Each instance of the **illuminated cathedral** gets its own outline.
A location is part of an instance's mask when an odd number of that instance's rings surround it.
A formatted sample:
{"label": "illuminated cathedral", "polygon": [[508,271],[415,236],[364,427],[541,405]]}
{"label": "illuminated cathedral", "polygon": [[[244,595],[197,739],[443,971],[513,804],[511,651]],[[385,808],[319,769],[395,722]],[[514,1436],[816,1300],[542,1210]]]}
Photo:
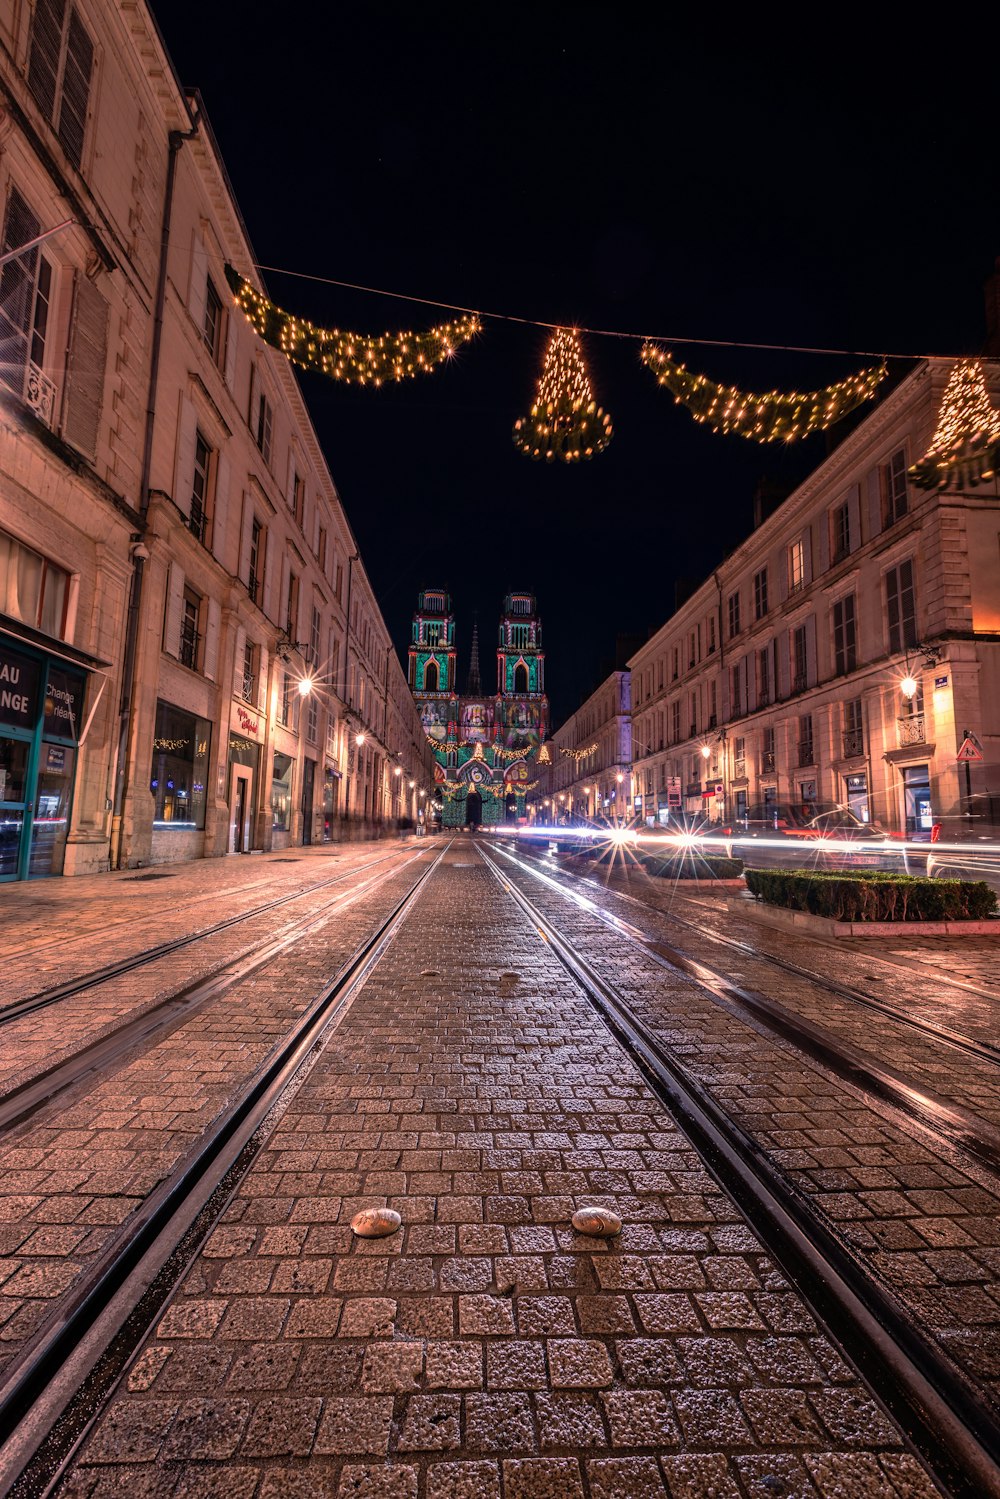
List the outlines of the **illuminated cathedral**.
{"label": "illuminated cathedral", "polygon": [[469,669],[464,692],[458,692],[455,626],[450,595],[442,589],[423,590],[413,617],[409,659],[409,684],[421,715],[424,731],[435,752],[437,788],[442,796],[442,826],[492,825],[525,817],[527,800],[537,783],[537,764],[547,759],[548,702],[544,689],[544,656],[535,596],[519,591],[506,595],[498,635],[496,692],[483,692],[479,659],[478,625],[474,626]]}

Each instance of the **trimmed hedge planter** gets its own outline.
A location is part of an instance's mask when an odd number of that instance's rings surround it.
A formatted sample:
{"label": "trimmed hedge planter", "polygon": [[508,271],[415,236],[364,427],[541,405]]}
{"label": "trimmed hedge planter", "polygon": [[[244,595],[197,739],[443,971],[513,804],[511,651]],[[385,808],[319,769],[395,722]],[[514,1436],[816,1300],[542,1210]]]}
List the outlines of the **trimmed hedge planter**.
{"label": "trimmed hedge planter", "polygon": [[665,857],[644,853],[639,856],[639,861],[650,875],[675,880],[713,882],[739,882],[744,872],[743,860],[722,855],[685,854]]}
{"label": "trimmed hedge planter", "polygon": [[769,904],[849,923],[884,923],[978,921],[992,917],[997,911],[997,893],[985,882],[921,878],[874,871],[853,874],[848,872],[802,872],[751,869],[746,872],[746,885],[753,894]]}

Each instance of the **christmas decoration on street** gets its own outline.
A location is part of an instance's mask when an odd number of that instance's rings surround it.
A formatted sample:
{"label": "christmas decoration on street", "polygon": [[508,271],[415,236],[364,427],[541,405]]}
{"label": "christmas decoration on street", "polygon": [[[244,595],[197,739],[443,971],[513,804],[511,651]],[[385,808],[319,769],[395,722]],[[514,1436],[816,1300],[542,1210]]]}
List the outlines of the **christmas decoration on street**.
{"label": "christmas decoration on street", "polygon": [[527,417],[521,417],[514,423],[513,438],[515,445],[523,455],[548,461],[576,462],[601,452],[612,439],[611,417],[596,404],[584,361],[579,336],[575,329],[559,328],[551,335],[535,400]]}
{"label": "christmas decoration on street", "polygon": [[656,343],[645,342],[639,357],[660,383],[672,392],[677,402],[685,404],[697,421],[709,424],[715,431],[732,432],[757,442],[795,441],[832,425],[864,401],[871,399],[888,372],[885,363],[855,373],[842,381],[811,393],[787,392],[752,393],[715,383],[705,376],[691,372]]}
{"label": "christmas decoration on street", "polygon": [[322,328],[281,310],[227,263],[224,271],[237,305],[260,337],[295,364],[345,382],[376,386],[433,371],[482,329],[480,321],[473,313],[420,332],[387,333],[377,336]]}
{"label": "christmas decoration on street", "polygon": [[989,398],[982,361],[971,358],[956,361],[943,395],[931,444],[923,458],[907,471],[917,486],[924,490],[975,487],[980,483],[994,478],[1000,455],[1000,415]]}
{"label": "christmas decoration on street", "polygon": [[570,757],[577,763],[593,755],[598,750],[599,745],[595,742],[589,746],[581,749],[560,747],[560,753]]}

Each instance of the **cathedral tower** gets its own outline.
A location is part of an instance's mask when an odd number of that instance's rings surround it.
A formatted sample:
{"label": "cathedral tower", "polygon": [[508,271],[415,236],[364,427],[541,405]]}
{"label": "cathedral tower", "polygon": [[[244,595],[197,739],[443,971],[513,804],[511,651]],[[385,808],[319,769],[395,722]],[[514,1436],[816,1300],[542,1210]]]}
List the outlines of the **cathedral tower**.
{"label": "cathedral tower", "polygon": [[520,737],[535,750],[544,739],[547,731],[548,703],[544,688],[544,656],[541,626],[534,595],[526,592],[512,592],[505,597],[502,617],[500,622],[497,661],[497,691],[503,702],[502,712],[509,742]]}
{"label": "cathedral tower", "polygon": [[414,611],[409,652],[409,687],[414,694],[431,693],[451,693],[455,691],[456,671],[454,625],[450,595],[442,590],[425,590],[419,594],[418,609]]}

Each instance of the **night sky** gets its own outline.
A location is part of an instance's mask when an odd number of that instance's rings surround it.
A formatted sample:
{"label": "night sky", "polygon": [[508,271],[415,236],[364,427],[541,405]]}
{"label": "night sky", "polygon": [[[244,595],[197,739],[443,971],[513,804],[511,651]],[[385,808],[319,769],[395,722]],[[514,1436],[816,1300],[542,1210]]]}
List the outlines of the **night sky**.
{"label": "night sky", "polygon": [[[662,21],[639,19],[640,8],[557,4],[496,7],[296,4],[248,10],[152,0],[182,83],[201,90],[260,263],[519,317],[660,336],[691,367],[745,387],[814,389],[870,361],[671,344],[679,336],[908,353],[977,353],[984,338],[982,286],[1000,252],[1000,203],[994,82],[986,36],[916,31],[880,36],[864,11],[832,7],[809,14],[809,25],[832,28],[821,42],[763,20],[734,28],[721,10],[661,8]],[[541,328],[493,320],[447,369],[397,389],[357,390],[305,373],[299,378],[378,597],[404,660],[410,619],[420,587],[447,585],[458,616],[460,686],[465,684],[473,611],[478,611],[485,680],[492,681],[492,644],[503,593],[528,586],[539,595],[555,727],[612,666],[618,632],[646,634],[672,612],[676,579],[700,579],[751,529],[753,489],[762,476],[789,489],[824,456],[823,436],[780,452],[699,428],[638,363],[638,341],[588,336],[584,347],[598,398],[611,412],[616,434],[607,452],[586,465],[535,464],[515,453],[510,427],[530,407],[547,336]],[[437,309],[264,273],[273,300],[312,321],[369,331],[427,326],[449,315]]]}

